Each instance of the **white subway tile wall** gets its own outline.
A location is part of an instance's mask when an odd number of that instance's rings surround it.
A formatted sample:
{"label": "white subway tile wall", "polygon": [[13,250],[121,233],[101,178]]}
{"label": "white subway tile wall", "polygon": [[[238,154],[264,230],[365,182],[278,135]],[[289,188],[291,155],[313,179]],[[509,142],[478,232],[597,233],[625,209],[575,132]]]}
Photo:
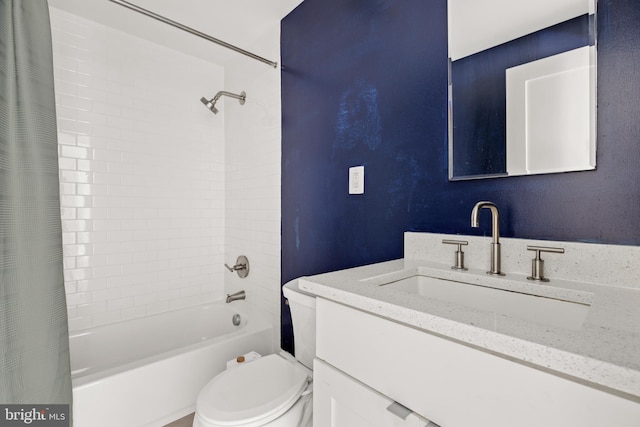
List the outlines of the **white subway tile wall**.
{"label": "white subway tile wall", "polygon": [[224,71],[222,67],[129,35],[51,7],[58,130],[61,206],[63,233],[65,276],[70,330],[76,330],[223,298],[225,274],[223,270],[225,243],[225,122],[203,107],[199,99],[224,88]]}
{"label": "white subway tile wall", "polygon": [[[230,263],[238,255],[243,254],[249,257],[251,268],[250,274],[245,280],[229,274],[225,284],[229,293],[242,289],[247,292],[247,301],[255,305],[268,315],[274,327],[274,340],[278,347],[280,342],[281,212],[281,131],[280,86],[280,72],[261,63],[240,58],[235,64],[228,66],[225,77],[226,85],[232,90],[246,90],[247,100],[244,106],[225,101],[226,123],[226,235],[226,254]],[[251,46],[252,50],[262,53],[270,59],[279,59],[279,42],[280,30],[279,21],[266,30],[258,45]]]}

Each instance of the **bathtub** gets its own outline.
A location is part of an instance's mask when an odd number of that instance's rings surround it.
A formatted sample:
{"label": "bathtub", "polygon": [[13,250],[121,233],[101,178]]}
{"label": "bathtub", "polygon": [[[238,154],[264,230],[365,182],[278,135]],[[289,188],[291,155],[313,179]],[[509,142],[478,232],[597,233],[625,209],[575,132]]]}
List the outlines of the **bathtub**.
{"label": "bathtub", "polygon": [[[197,394],[209,380],[225,369],[227,361],[252,350],[264,355],[274,351],[272,326],[249,308],[245,301],[237,301],[230,304],[214,303],[159,314],[70,333],[70,347],[74,406],[73,407],[74,427],[121,427],[162,426],[194,411]],[[232,325],[233,314],[240,314],[241,322],[239,326]]]}

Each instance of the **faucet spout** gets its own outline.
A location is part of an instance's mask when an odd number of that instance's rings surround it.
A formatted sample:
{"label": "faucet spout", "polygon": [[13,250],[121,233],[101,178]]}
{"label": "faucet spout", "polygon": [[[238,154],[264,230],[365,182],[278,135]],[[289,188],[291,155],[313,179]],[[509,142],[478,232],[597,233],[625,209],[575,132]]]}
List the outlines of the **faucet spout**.
{"label": "faucet spout", "polygon": [[499,214],[497,206],[493,202],[487,201],[479,201],[473,208],[471,215],[471,226],[475,228],[479,227],[479,215],[481,210],[485,208],[490,209],[492,216],[492,233],[491,256],[491,263],[490,270],[486,273],[497,275],[504,275],[501,271],[501,257],[499,237],[500,237],[499,226]]}
{"label": "faucet spout", "polygon": [[492,233],[493,243],[499,244],[499,214],[497,206],[493,202],[487,201],[482,201],[475,204],[471,214],[471,226],[475,228],[479,227],[479,214],[481,209],[486,208],[491,209],[492,219]]}
{"label": "faucet spout", "polygon": [[226,303],[230,303],[237,300],[245,300],[246,296],[245,290],[241,290],[241,291],[231,294],[227,294],[226,301]]}

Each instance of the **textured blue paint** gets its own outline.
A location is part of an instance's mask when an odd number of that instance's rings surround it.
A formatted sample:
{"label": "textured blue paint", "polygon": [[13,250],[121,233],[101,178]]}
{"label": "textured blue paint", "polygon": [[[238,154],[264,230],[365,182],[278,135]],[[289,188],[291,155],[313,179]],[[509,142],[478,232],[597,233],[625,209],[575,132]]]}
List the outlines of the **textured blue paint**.
{"label": "textured blue paint", "polygon": [[[458,182],[447,181],[447,38],[445,0],[374,1],[370,0],[306,0],[282,21],[282,282],[301,276],[402,257],[403,234],[406,230],[483,235],[490,235],[489,216],[482,216],[480,229],[470,228],[470,211],[477,200],[494,200],[500,209],[502,235],[510,237],[640,245],[640,6],[638,0],[600,0],[598,12],[598,147],[596,171]],[[380,143],[374,151],[365,143],[336,144],[339,132],[336,126],[345,94],[361,94],[363,88],[375,88],[380,124]],[[356,196],[347,194],[348,166],[366,165],[366,194]],[[292,347],[288,308],[283,305],[283,349]]]}
{"label": "textured blue paint", "polygon": [[382,140],[382,125],[377,103],[377,89],[362,82],[358,82],[354,88],[347,88],[341,97],[336,124],[336,137],[334,147],[336,148],[351,149],[355,148],[357,144],[362,142],[367,145],[370,150],[375,150],[380,144]]}
{"label": "textured blue paint", "polygon": [[297,217],[294,220],[295,245],[297,251],[300,249],[300,221],[299,217],[295,216]]}

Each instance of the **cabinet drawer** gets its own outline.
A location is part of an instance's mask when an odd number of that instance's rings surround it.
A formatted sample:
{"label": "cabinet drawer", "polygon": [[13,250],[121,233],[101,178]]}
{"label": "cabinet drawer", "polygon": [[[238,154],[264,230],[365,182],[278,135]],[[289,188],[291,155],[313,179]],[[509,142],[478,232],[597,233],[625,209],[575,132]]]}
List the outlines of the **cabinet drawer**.
{"label": "cabinet drawer", "polygon": [[394,402],[361,383],[321,361],[317,359],[314,362],[314,425],[326,427],[385,427],[389,426],[398,427],[427,427],[428,422],[414,413],[404,414],[400,416],[393,413],[387,409]]}
{"label": "cabinet drawer", "polygon": [[583,427],[610,425],[618,427],[637,427],[640,419],[640,404],[464,345],[367,313],[326,300],[317,298],[317,357],[443,427],[491,426],[498,427],[578,426]]}

